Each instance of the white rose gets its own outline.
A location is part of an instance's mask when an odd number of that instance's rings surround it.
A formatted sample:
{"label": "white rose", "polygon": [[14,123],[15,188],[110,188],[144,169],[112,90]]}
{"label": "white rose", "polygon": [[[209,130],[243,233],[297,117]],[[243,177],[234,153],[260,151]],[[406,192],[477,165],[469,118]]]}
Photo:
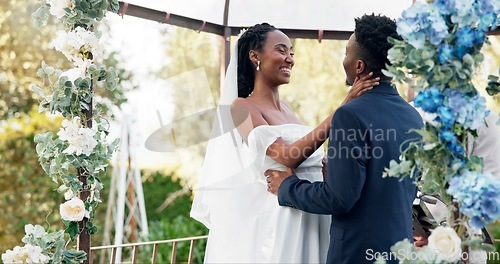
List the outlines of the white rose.
{"label": "white rose", "polygon": [[66,8],[70,8],[71,6],[71,0],[51,0],[50,2],[49,0],[50,8],[50,13],[58,19],[62,18],[66,13],[67,12],[63,9]]}
{"label": "white rose", "polygon": [[458,236],[453,228],[440,226],[434,229],[428,239],[428,247],[434,251],[442,260],[450,262],[455,262],[460,260],[462,252],[461,245],[461,240]]}
{"label": "white rose", "polygon": [[72,221],[78,222],[83,220],[84,216],[87,216],[84,203],[81,199],[77,198],[79,197],[75,197],[70,200],[60,205],[60,213],[61,217],[63,220]]}

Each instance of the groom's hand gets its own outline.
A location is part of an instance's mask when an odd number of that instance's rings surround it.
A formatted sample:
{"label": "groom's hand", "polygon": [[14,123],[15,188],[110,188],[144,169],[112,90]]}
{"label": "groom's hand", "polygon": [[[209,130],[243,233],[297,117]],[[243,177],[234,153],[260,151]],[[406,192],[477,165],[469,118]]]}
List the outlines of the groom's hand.
{"label": "groom's hand", "polygon": [[278,191],[279,188],[284,179],[285,179],[289,177],[294,174],[293,173],[292,169],[288,168],[287,167],[287,171],[267,170],[266,170],[264,174],[265,174],[267,183],[267,190],[272,193],[276,195],[277,195]]}

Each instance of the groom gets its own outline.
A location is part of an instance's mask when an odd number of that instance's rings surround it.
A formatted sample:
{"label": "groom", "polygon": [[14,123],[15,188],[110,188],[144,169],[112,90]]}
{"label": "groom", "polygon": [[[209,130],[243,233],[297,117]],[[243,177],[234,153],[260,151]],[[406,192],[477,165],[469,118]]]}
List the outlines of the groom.
{"label": "groom", "polygon": [[406,238],[412,241],[412,205],[416,192],[416,188],[411,179],[382,178],[382,173],[392,159],[399,160],[401,145],[407,140],[417,138],[417,134],[407,131],[422,127],[422,120],[417,111],[406,102],[390,84],[390,79],[380,73],[388,63],[387,52],[391,45],[387,41],[387,37],[399,38],[394,21],[384,16],[372,15],[365,15],[355,20],[355,29],[346,46],[346,55],[343,63],[347,78],[347,83],[351,85],[356,77],[361,77],[373,71],[374,77],[381,76],[381,84],[348,103],[338,108],[332,119],[328,145],[327,162],[328,169],[324,182],[312,182],[301,180],[290,172],[266,171],[269,191],[278,195],[279,204],[312,213],[332,215],[329,249],[327,263],[372,263],[378,258],[386,259],[388,263],[396,262],[396,256],[390,253],[390,247],[397,242]]}

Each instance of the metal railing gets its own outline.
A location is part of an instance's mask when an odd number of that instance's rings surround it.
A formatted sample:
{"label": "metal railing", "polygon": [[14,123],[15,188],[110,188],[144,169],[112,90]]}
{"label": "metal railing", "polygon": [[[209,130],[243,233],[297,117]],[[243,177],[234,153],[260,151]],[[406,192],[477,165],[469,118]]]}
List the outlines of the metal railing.
{"label": "metal railing", "polygon": [[[151,259],[151,263],[157,263],[158,250],[158,246],[162,244],[172,244],[172,249],[170,259],[170,263],[176,263],[178,243],[190,241],[189,253],[187,263],[189,264],[193,263],[193,255],[196,241],[206,239],[209,237],[207,236],[197,236],[195,237],[191,237],[175,239],[164,240],[144,242],[124,244],[119,245],[99,246],[91,247],[91,259],[96,250],[111,250],[110,255],[110,262],[108,263],[114,264],[116,260],[116,253],[118,248],[131,248],[131,263],[137,263],[138,259],[138,254],[140,246],[141,247],[153,245],[153,247]],[[90,263],[93,263],[92,258]],[[104,254],[107,252],[103,252]]]}
{"label": "metal railing", "polygon": [[[196,241],[206,239],[209,237],[207,236],[200,236],[183,238],[175,239],[164,240],[145,242],[133,243],[118,245],[100,246],[90,247],[92,257],[93,253],[98,250],[111,250],[109,263],[113,264],[115,263],[116,251],[117,248],[132,248],[131,259],[131,263],[137,263],[137,259],[138,255],[139,247],[153,245],[153,247],[151,259],[151,263],[157,263],[158,246],[162,244],[167,244],[172,243],[172,250],[170,259],[170,263],[176,263],[178,243],[183,242],[189,241],[190,243],[188,259],[187,264],[193,264],[193,254]],[[494,239],[494,243],[499,243],[500,239]]]}

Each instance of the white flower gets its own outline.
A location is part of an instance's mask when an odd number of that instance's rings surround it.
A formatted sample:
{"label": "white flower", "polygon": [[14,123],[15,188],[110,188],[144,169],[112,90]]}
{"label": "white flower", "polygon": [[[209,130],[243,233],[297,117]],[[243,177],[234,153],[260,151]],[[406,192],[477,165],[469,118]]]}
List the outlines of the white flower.
{"label": "white flower", "polygon": [[434,229],[428,239],[428,247],[434,251],[442,260],[449,262],[455,262],[460,260],[462,252],[461,245],[461,240],[458,236],[454,229],[449,227],[440,226]]}
{"label": "white flower", "polygon": [[50,13],[58,19],[62,18],[66,13],[67,12],[63,9],[66,8],[72,8],[72,5],[71,0],[50,0],[46,1],[50,4]]}
{"label": "white flower", "polygon": [[247,30],[248,29],[242,28],[237,36],[238,39],[241,38],[241,37]]}
{"label": "white flower", "polygon": [[33,237],[38,238],[39,238],[46,234],[45,230],[42,226],[38,225],[33,226],[32,224],[29,224],[25,225],[25,231],[26,235],[33,235]]}
{"label": "white flower", "polygon": [[77,117],[71,121],[63,120],[62,127],[57,134],[62,141],[67,141],[70,145],[62,152],[68,154],[74,154],[79,155],[84,154],[87,156],[91,155],[93,150],[98,143],[94,136],[97,131],[95,128],[90,128],[80,127],[80,119]]}
{"label": "white flower", "polygon": [[81,27],[77,27],[72,31],[67,32],[62,30],[57,32],[56,37],[50,44],[57,50],[63,53],[67,58],[69,60],[76,63],[79,67],[84,61],[91,60],[90,55],[91,53],[93,58],[97,58],[102,56],[104,51],[103,47],[101,46],[97,37],[92,31],[89,31]]}
{"label": "white flower", "polygon": [[72,221],[79,222],[77,221],[82,221],[85,216],[89,216],[85,208],[84,202],[80,199],[77,197],[75,197],[70,200],[60,205],[60,213],[61,217],[63,220]]}
{"label": "white flower", "polygon": [[61,76],[65,76],[70,80],[68,81],[74,82],[76,79],[81,78],[85,78],[85,72],[86,74],[85,68],[82,72],[82,69],[76,67],[68,70],[62,73]]}
{"label": "white flower", "polygon": [[85,78],[87,74],[87,69],[91,66],[91,62],[86,60],[84,61],[79,61],[75,62],[75,67],[66,71],[62,73],[61,73],[60,77],[65,76],[72,82],[79,78]]}
{"label": "white flower", "polygon": [[7,250],[2,256],[2,261],[5,263],[48,263],[50,259],[47,255],[42,254],[42,249],[38,246],[34,246],[30,244],[27,244],[23,247],[16,246],[13,250]]}
{"label": "white flower", "polygon": [[68,200],[69,200],[75,197],[75,194],[72,189],[68,189],[64,194],[65,199]]}

